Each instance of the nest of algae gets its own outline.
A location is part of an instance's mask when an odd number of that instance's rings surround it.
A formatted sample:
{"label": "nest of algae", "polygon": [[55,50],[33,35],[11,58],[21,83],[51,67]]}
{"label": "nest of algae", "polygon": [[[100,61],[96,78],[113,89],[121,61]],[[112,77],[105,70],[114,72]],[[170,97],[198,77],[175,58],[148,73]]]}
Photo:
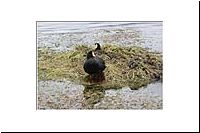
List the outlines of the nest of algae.
{"label": "nest of algae", "polygon": [[105,81],[98,83],[92,83],[88,81],[88,74],[84,72],[83,65],[86,58],[86,54],[91,50],[94,50],[94,47],[84,46],[86,45],[81,45],[75,46],[73,50],[62,52],[58,52],[51,50],[47,48],[38,48],[38,80],[69,80],[87,86],[94,85],[103,87],[105,89],[111,89],[111,88],[115,89],[123,87],[128,86],[132,89],[137,89],[155,81],[162,80],[162,55],[159,53],[152,52],[147,49],[135,46],[125,47],[121,47],[116,45],[112,45],[106,44],[108,45],[103,45],[100,57],[105,60],[106,65],[106,69],[104,71]]}

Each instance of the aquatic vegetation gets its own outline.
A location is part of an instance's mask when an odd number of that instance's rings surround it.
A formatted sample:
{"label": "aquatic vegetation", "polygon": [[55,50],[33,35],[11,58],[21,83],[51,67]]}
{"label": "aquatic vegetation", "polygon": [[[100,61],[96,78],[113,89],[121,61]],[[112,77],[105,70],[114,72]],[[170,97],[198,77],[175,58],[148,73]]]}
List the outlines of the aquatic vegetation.
{"label": "aquatic vegetation", "polygon": [[149,51],[150,50],[135,46],[122,47],[115,45],[106,44],[102,46],[102,51],[99,56],[104,59],[106,64],[106,68],[104,72],[105,77],[105,81],[98,83],[92,83],[88,81],[88,74],[84,72],[83,65],[86,58],[87,51],[94,50],[94,47],[84,46],[86,45],[81,45],[75,46],[73,50],[62,52],[58,52],[51,50],[47,48],[38,48],[38,80],[68,80],[88,86],[89,85],[101,86],[105,89],[113,88],[115,89],[123,87],[128,86],[133,89],[137,89],[150,83],[158,80],[162,80],[162,54]]}

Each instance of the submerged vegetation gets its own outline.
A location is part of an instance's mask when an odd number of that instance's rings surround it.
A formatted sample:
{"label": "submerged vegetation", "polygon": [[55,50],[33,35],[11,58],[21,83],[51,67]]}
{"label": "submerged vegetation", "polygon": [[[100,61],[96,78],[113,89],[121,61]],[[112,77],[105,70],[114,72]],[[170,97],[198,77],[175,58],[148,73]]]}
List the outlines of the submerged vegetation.
{"label": "submerged vegetation", "polygon": [[162,80],[162,56],[160,53],[150,52],[149,50],[139,47],[134,46],[128,47],[121,47],[116,45],[112,45],[106,44],[108,45],[103,45],[102,50],[98,55],[103,59],[104,59],[106,64],[106,68],[104,72],[105,77],[105,81],[98,83],[92,83],[88,81],[88,74],[84,72],[83,65],[86,58],[86,54],[91,50],[94,50],[94,47],[84,46],[86,45],[80,45],[76,46],[73,50],[63,52],[59,52],[53,51],[47,48],[38,48],[38,80],[69,80],[75,82],[80,83],[86,86],[101,86],[105,89],[113,88],[117,89],[126,86],[128,86],[133,89],[137,89],[150,83],[158,80]]}

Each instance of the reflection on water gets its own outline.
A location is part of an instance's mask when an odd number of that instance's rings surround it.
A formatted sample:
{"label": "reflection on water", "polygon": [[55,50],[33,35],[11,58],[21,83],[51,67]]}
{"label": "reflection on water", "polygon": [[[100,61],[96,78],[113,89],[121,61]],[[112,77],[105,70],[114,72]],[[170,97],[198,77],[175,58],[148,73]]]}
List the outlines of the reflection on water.
{"label": "reflection on water", "polygon": [[105,90],[102,86],[92,85],[88,86],[90,85],[86,86],[85,87],[83,93],[85,101],[84,99],[84,106],[83,104],[84,108],[90,109],[93,109],[95,104],[101,101],[103,98],[105,94]]}

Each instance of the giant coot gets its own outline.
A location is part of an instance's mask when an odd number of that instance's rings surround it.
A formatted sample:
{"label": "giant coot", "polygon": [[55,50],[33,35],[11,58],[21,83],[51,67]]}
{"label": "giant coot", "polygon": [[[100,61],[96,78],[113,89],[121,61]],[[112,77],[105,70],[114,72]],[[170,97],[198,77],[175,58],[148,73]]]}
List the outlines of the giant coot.
{"label": "giant coot", "polygon": [[85,62],[83,67],[86,73],[90,74],[88,75],[92,75],[95,74],[93,75],[100,74],[104,71],[105,67],[106,68],[104,60],[96,56],[95,56],[93,51],[89,51],[91,52],[88,52],[86,61]]}

